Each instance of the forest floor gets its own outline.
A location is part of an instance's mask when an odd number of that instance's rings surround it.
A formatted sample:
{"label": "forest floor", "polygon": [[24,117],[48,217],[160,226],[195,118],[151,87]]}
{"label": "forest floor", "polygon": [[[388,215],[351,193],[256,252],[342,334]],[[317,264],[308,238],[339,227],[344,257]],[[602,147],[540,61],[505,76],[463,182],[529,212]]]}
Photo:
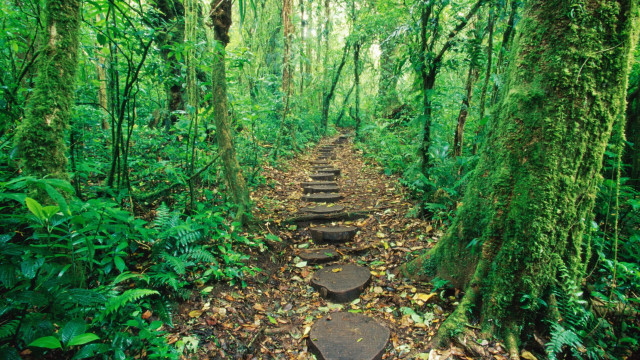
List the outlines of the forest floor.
{"label": "forest floor", "polygon": [[[266,183],[251,195],[257,206],[257,216],[263,231],[278,236],[283,242],[264,240],[269,247],[252,253],[250,263],[262,269],[257,275],[247,278],[245,288],[218,285],[206,296],[199,295],[181,304],[174,320],[176,325],[167,336],[170,342],[182,341],[193,350],[188,358],[201,359],[314,359],[307,346],[308,335],[313,322],[329,313],[341,310],[361,313],[374,318],[392,331],[383,359],[428,359],[428,344],[440,324],[453,309],[460,294],[439,290],[432,293],[432,284],[411,282],[394,275],[393,270],[412,255],[432,246],[440,235],[429,221],[407,216],[414,205],[405,200],[404,191],[397,178],[384,175],[382,168],[366,159],[348,143],[336,149],[337,159],[330,162],[343,173],[337,180],[344,198],[339,204],[351,211],[369,212],[365,217],[351,221],[338,221],[334,223],[360,227],[354,241],[338,247],[342,263],[356,263],[371,269],[372,281],[358,299],[346,304],[336,304],[326,301],[309,284],[310,278],[321,265],[308,266],[297,257],[300,250],[313,245],[308,229],[308,223],[291,223],[286,221],[299,214],[298,209],[309,205],[302,200],[301,183],[310,179],[311,163],[318,154],[313,149],[289,161],[286,169],[264,168]],[[453,348],[449,352],[455,357],[466,358],[463,352]],[[319,145],[328,144],[331,139],[326,139]]]}

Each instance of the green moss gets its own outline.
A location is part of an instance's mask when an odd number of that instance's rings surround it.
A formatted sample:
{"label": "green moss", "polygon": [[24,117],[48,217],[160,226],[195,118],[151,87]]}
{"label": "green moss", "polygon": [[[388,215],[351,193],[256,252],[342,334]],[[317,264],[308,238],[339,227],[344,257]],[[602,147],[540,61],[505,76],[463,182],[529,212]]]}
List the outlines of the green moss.
{"label": "green moss", "polygon": [[[478,314],[485,329],[494,329],[513,346],[517,346],[518,329],[538,315],[535,301],[526,311],[520,307],[523,294],[533,299],[544,298],[551,286],[563,288],[564,282],[557,272],[560,267],[567,270],[571,283],[580,283],[584,268],[584,253],[590,251],[583,239],[599,182],[603,155],[615,121],[624,106],[630,47],[638,17],[638,2],[593,0],[567,1],[528,1],[510,64],[505,94],[491,129],[454,224],[437,246],[402,269],[411,274],[431,274],[452,280],[456,286],[467,286],[467,294],[477,292]],[[440,328],[446,332],[463,320],[467,308],[461,308]],[[482,254],[473,253],[472,242],[482,244]]]}
{"label": "green moss", "polygon": [[70,112],[74,97],[74,84],[77,59],[79,16],[80,3],[76,0],[49,0],[46,5],[46,33],[37,67],[37,77],[34,92],[29,102],[26,117],[19,127],[17,137],[17,144],[22,161],[24,172],[29,175],[40,177],[48,176],[68,180],[65,134],[69,124]]}

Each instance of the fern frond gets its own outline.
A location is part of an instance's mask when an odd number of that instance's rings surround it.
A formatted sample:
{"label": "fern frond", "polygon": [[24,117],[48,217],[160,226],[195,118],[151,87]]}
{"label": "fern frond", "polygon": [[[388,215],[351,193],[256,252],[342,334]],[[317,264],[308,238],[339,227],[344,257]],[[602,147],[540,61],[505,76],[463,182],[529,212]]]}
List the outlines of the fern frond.
{"label": "fern frond", "polygon": [[558,324],[553,324],[552,327],[551,338],[545,346],[549,359],[555,359],[557,355],[563,352],[565,346],[572,350],[572,353],[575,353],[574,349],[584,349],[584,347],[579,336],[573,331],[565,328]]}
{"label": "fern frond", "polygon": [[165,260],[167,263],[177,274],[182,275],[186,273],[186,266],[185,261],[180,258],[171,255],[165,252],[161,253],[161,258]]}
{"label": "fern frond", "polygon": [[156,218],[152,221],[152,226],[158,228],[160,232],[165,229],[170,220],[172,215],[168,206],[163,202],[156,210]]}
{"label": "fern frond", "polygon": [[110,299],[107,303],[105,311],[107,315],[111,313],[119,310],[125,306],[142,298],[148,296],[155,295],[159,295],[158,291],[147,289],[130,289],[119,295]]}
{"label": "fern frond", "polygon": [[14,335],[18,327],[19,323],[20,323],[18,319],[14,319],[0,326],[0,339],[3,339],[11,336]]}
{"label": "fern frond", "polygon": [[191,260],[196,262],[213,263],[217,263],[217,259],[215,257],[211,252],[201,247],[196,247],[187,251],[183,256]]}

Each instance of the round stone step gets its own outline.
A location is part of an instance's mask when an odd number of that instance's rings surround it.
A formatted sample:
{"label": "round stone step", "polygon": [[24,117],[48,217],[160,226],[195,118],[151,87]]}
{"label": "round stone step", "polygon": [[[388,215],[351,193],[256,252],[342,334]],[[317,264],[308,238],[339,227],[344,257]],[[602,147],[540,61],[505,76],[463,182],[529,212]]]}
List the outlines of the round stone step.
{"label": "round stone step", "polygon": [[317,174],[313,174],[309,175],[310,178],[315,181],[334,181],[336,176],[334,174],[330,173],[315,173]]}
{"label": "round stone step", "polygon": [[341,205],[318,205],[320,206],[305,207],[300,209],[300,211],[319,215],[339,213],[343,211],[345,207]]}
{"label": "round stone step", "polygon": [[314,249],[306,249],[301,251],[298,255],[302,260],[307,261],[308,264],[319,264],[329,262],[338,259],[339,256],[335,249],[329,248],[316,248]]}
{"label": "round stone step", "polygon": [[313,194],[308,194],[303,196],[302,199],[309,202],[317,202],[330,203],[334,203],[344,198],[343,197],[343,196],[339,194],[335,193],[311,193]]}
{"label": "round stone step", "polygon": [[336,155],[334,154],[329,154],[325,155],[319,155],[317,159],[320,160],[330,160],[328,159],[334,160],[336,159]]}
{"label": "round stone step", "polygon": [[314,186],[303,186],[303,193],[305,194],[326,193],[336,193],[339,191],[339,187],[334,185],[316,185]]}
{"label": "round stone step", "polygon": [[318,227],[314,227],[310,229],[311,236],[314,241],[321,242],[337,242],[342,243],[350,241],[354,238],[359,228],[352,226],[320,226]]}
{"label": "round stone step", "polygon": [[359,297],[359,296],[371,280],[371,274],[369,269],[364,267],[353,264],[343,264],[339,265],[334,265],[326,267],[315,272],[311,280],[311,286],[319,292],[321,296],[331,301],[342,303],[350,302]]}
{"label": "round stone step", "polygon": [[313,181],[311,182],[305,182],[301,183],[302,188],[303,187],[316,186],[337,186],[337,183],[334,181]]}
{"label": "round stone step", "polygon": [[320,173],[331,173],[337,176],[339,176],[341,173],[341,169],[334,168],[329,166],[314,166],[313,165],[312,170],[318,171]]}
{"label": "round stone step", "polygon": [[374,319],[361,314],[346,312],[336,312],[328,315],[314,323],[309,334],[308,342],[310,350],[321,360],[381,360],[390,337],[390,330],[385,326],[379,323]]}

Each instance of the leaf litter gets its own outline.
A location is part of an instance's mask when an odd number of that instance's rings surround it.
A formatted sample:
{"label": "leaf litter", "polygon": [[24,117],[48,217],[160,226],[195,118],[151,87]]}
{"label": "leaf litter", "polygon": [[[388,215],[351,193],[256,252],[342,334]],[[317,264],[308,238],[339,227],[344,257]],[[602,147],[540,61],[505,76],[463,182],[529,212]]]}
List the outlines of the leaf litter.
{"label": "leaf litter", "polygon": [[[454,308],[462,294],[456,292],[454,296],[444,291],[434,292],[432,284],[411,282],[396,276],[393,270],[415,254],[434,245],[440,234],[429,221],[407,216],[415,205],[405,199],[404,190],[396,177],[385,175],[383,169],[351,146],[336,148],[337,158],[332,164],[343,171],[337,181],[344,199],[338,204],[345,206],[347,211],[370,211],[368,216],[357,220],[335,221],[331,225],[348,225],[360,227],[354,240],[337,248],[341,257],[336,263],[355,263],[370,267],[373,282],[359,298],[348,304],[334,304],[323,299],[309,284],[315,270],[320,269],[322,265],[309,266],[297,256],[302,249],[316,247],[309,233],[309,223],[289,224],[287,220],[299,214],[299,209],[309,205],[303,201],[300,183],[307,181],[316,153],[312,150],[293,159],[283,168],[265,166],[262,173],[266,181],[251,196],[256,206],[254,211],[260,225],[258,231],[268,240],[281,240],[265,242],[265,248],[251,248],[249,264],[259,266],[263,271],[245,279],[247,287],[243,288],[220,284],[205,287],[207,291],[195,291],[191,299],[182,303],[174,317],[174,327],[166,329],[169,342],[198,340],[198,346],[190,346],[184,359],[315,359],[307,347],[306,339],[314,322],[329,313],[341,310],[362,313],[376,319],[391,329],[391,339],[382,359],[413,359],[428,358],[430,340],[435,334],[439,325]],[[452,356],[465,357],[449,351]]]}

